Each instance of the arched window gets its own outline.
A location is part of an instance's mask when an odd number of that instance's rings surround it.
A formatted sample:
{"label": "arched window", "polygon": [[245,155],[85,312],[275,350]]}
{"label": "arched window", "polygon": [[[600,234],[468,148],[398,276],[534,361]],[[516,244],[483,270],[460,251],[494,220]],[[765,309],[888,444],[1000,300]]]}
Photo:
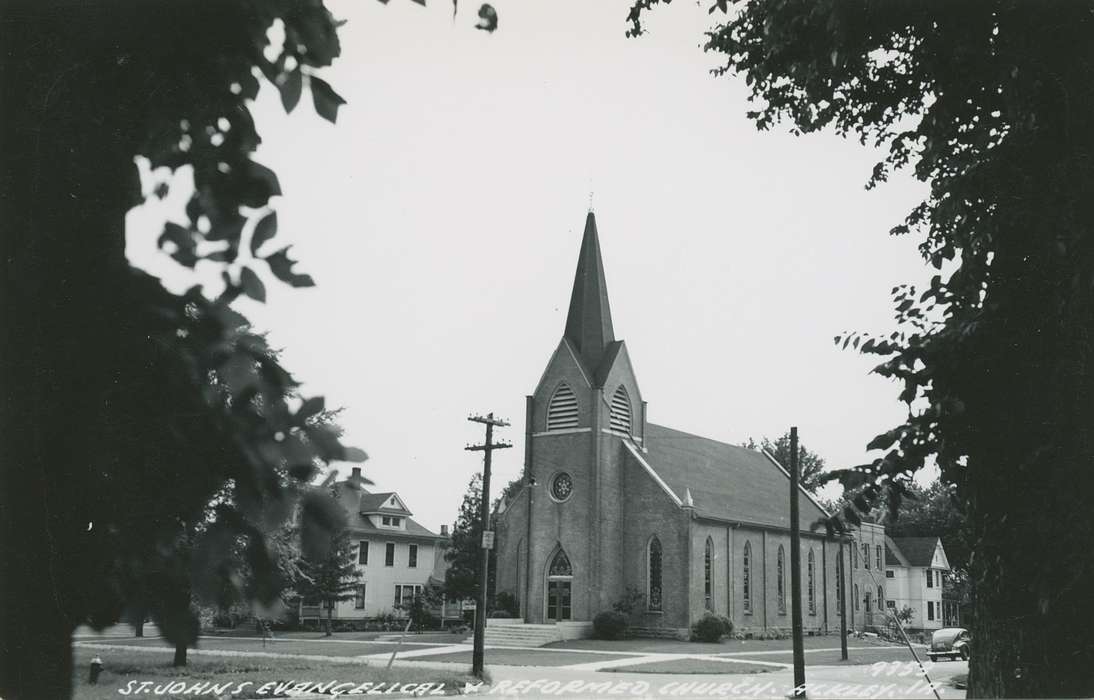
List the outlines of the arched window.
{"label": "arched window", "polygon": [[705,606],[707,610],[713,611],[713,544],[712,540],[709,536],[706,541],[704,560],[704,584]]}
{"label": "arched window", "polygon": [[786,614],[785,578],[785,555],[783,546],[780,544],[777,554],[777,608],[779,614]]}
{"label": "arched window", "polygon": [[751,573],[752,555],[750,542],[746,541],[743,550],[742,579],[743,607],[746,613],[751,613],[752,609],[751,588]]}
{"label": "arched window", "polygon": [[854,584],[854,610],[858,611],[860,607],[859,596],[859,588],[858,584]]}
{"label": "arched window", "polygon": [[852,541],[851,551],[852,553],[853,565],[853,569],[858,569],[858,550]]}
{"label": "arched window", "polygon": [[807,572],[807,592],[809,613],[815,616],[816,612],[815,577],[815,558],[813,550],[811,548],[808,555]]}
{"label": "arched window", "polygon": [[648,567],[647,606],[649,611],[662,611],[662,547],[658,538],[654,536],[649,540],[647,561]]}
{"label": "arched window", "polygon": [[632,426],[631,411],[631,404],[629,396],[624,386],[620,385],[613,395],[610,404],[610,426],[613,431],[624,433],[630,435]]}
{"label": "arched window", "polygon": [[878,611],[884,611],[884,592],[882,586],[877,586],[877,597],[876,599]]}
{"label": "arched window", "polygon": [[549,563],[547,574],[547,605],[546,612],[548,620],[558,621],[571,619],[571,601],[573,570],[570,560],[560,545]]}
{"label": "arched window", "polygon": [[576,396],[572,390],[566,383],[562,383],[557,388],[549,401],[547,415],[547,431],[561,430],[578,427],[578,409]]}
{"label": "arched window", "polygon": [[572,577],[573,573],[572,566],[565,552],[560,548],[556,553],[551,562],[548,572],[548,577]]}

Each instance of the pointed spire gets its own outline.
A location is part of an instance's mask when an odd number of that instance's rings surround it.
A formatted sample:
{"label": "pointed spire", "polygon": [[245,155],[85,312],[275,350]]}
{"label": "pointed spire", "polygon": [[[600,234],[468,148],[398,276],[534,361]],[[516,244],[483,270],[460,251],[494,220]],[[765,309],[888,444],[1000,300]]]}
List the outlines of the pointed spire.
{"label": "pointed spire", "polygon": [[615,340],[594,213],[590,211],[587,216],[565,329],[565,336],[575,347],[582,358],[593,371],[599,366],[607,346]]}
{"label": "pointed spire", "polygon": [[686,488],[682,507],[686,508],[690,508],[694,509],[695,507],[694,501],[691,493],[690,488]]}

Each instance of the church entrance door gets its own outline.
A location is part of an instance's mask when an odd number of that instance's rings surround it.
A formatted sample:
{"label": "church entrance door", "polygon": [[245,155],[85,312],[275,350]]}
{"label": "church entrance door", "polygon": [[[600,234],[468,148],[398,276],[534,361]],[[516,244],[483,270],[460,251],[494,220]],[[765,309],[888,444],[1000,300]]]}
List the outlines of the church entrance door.
{"label": "church entrance door", "polygon": [[547,619],[555,621],[571,620],[571,581],[548,581],[548,590]]}
{"label": "church entrance door", "polygon": [[560,547],[553,556],[547,571],[547,583],[546,620],[551,621],[571,620],[571,599],[573,571],[569,559]]}

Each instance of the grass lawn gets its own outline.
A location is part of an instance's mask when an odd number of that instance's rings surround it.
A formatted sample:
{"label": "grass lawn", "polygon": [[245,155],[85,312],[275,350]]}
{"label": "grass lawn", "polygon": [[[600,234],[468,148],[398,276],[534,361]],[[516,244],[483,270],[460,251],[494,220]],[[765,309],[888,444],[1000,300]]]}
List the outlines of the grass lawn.
{"label": "grass lawn", "polygon": [[674,660],[658,661],[627,666],[612,667],[603,670],[613,672],[642,673],[675,674],[752,674],[769,672],[779,670],[775,667],[740,663],[731,663],[700,659],[680,659]]}
{"label": "grass lawn", "polygon": [[[397,647],[397,642],[377,642],[358,640],[342,640],[337,638],[319,639],[302,639],[278,638],[264,642],[261,638],[223,637],[204,637],[199,639],[196,648],[230,651],[353,657],[370,654],[389,653]],[[166,647],[167,643],[161,638],[147,638],[137,639],[131,638],[122,640],[93,640],[83,639],[78,641],[89,643],[119,644],[127,646],[154,647]],[[404,651],[419,650],[427,647],[405,644],[400,649]]]}
{"label": "grass lawn", "polygon": [[[365,682],[395,684],[443,683],[446,695],[462,691],[464,682],[470,680],[470,675],[446,671],[406,668],[385,669],[382,662],[366,666],[362,663],[344,664],[299,660],[238,657],[214,657],[191,654],[186,668],[171,667],[172,655],[134,651],[102,650],[74,647],[74,697],[78,700],[116,700],[120,697],[171,698],[218,697],[211,690],[204,694],[184,694],[183,690],[205,682],[217,685],[250,682],[243,694],[232,698],[279,697],[268,692],[259,696],[254,692],[264,684],[272,682],[288,683],[337,681],[354,685],[343,688],[344,692]],[[104,668],[97,685],[88,684],[88,669],[91,658],[96,655],[103,658]],[[152,682],[142,692],[138,692],[139,683]],[[177,687],[171,692],[163,691],[173,684]]]}
{"label": "grass lawn", "polygon": [[[485,652],[485,663],[487,667],[495,665],[512,666],[561,666],[600,661],[607,661],[628,658],[626,654],[615,655],[609,654],[588,654],[568,653],[564,651],[545,651],[510,649],[493,649],[487,648]],[[460,652],[419,657],[420,661],[431,661],[465,663],[471,664],[472,649],[468,648],[467,652]]]}
{"label": "grass lawn", "polygon": [[[744,640],[726,639],[716,643],[706,643],[659,639],[629,639],[614,641],[587,639],[581,639],[550,644],[549,648],[560,649],[586,649],[612,651],[627,653],[660,653],[715,654],[731,652],[759,652],[792,651],[792,643],[791,639],[779,640]],[[837,634],[822,636],[806,636],[803,641],[805,650],[815,649],[840,648],[840,638]],[[848,643],[849,648],[862,647],[885,649],[897,646],[875,638],[858,639],[849,636]]]}

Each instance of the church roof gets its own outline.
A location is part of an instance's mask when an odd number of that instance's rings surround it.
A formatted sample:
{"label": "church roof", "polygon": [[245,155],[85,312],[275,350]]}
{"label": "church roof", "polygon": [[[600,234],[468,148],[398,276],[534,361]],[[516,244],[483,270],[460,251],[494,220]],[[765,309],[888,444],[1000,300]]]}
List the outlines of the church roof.
{"label": "church roof", "polygon": [[930,567],[932,562],[939,538],[935,536],[929,537],[910,537],[888,538],[907,561],[909,566],[918,567]]}
{"label": "church roof", "polygon": [[568,339],[587,367],[598,373],[610,345],[615,341],[604,271],[594,214],[590,211],[587,216],[566,323],[564,336]]}
{"label": "church roof", "polygon": [[[678,497],[690,490],[697,515],[774,527],[789,528],[789,476],[774,461],[761,452],[693,435],[650,423],[643,444],[648,451],[643,457],[656,473]],[[804,492],[799,501],[801,529],[806,530],[826,514]]]}

